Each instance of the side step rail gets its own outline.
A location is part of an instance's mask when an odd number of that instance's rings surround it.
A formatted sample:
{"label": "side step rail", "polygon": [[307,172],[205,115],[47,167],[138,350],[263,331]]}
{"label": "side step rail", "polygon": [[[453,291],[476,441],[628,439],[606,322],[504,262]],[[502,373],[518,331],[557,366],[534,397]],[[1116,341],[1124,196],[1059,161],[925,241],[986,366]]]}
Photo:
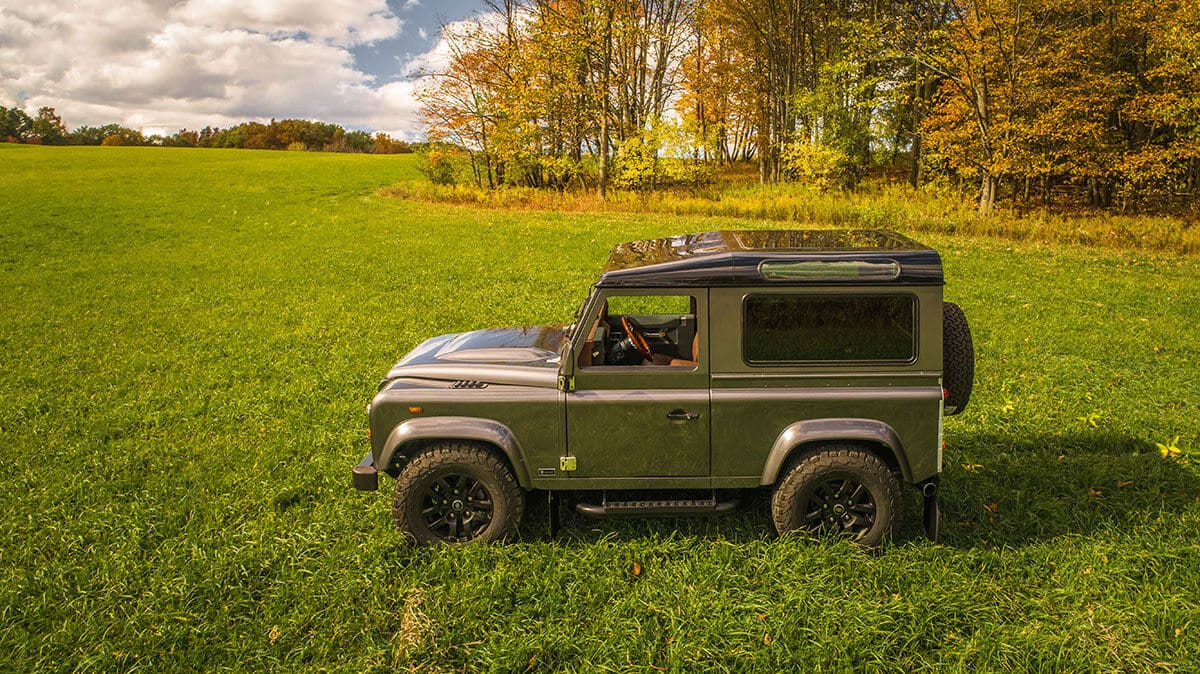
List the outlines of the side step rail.
{"label": "side step rail", "polygon": [[577,512],[588,517],[599,518],[627,516],[662,516],[723,513],[735,509],[740,502],[736,499],[718,501],[715,494],[708,498],[636,500],[609,500],[606,493],[602,504],[584,503],[576,503],[574,507]]}

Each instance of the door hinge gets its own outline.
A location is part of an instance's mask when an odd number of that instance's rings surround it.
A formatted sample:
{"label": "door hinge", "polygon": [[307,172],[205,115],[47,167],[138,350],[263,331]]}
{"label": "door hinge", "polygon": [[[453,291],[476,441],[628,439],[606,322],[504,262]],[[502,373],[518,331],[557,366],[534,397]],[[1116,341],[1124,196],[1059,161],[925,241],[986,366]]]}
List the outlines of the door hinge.
{"label": "door hinge", "polygon": [[577,462],[576,457],[572,456],[562,456],[560,459],[559,469],[564,472],[571,472],[576,470]]}
{"label": "door hinge", "polygon": [[573,392],[575,389],[575,381],[573,376],[558,376],[558,390],[565,392]]}

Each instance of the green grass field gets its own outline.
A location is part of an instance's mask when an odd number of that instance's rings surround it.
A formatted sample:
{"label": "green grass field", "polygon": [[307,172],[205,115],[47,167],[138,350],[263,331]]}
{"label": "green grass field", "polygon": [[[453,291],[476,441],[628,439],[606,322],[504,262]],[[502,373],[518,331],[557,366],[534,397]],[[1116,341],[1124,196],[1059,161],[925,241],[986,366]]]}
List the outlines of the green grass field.
{"label": "green grass field", "polygon": [[[566,515],[560,540],[545,539],[546,509],[532,507],[518,541],[502,546],[413,549],[391,528],[387,494],[349,490],[349,469],[366,451],[364,408],[385,368],[426,336],[478,327],[567,321],[615,242],[720,227],[766,227],[770,222],[721,218],[474,210],[377,196],[378,188],[416,176],[411,157],[142,148],[42,148],[0,144],[0,449],[0,671],[324,670],[666,671],[719,670],[1198,671],[1200,662],[1200,257],[919,235],[944,253],[948,298],[962,304],[973,324],[978,358],[975,396],[967,413],[948,421],[944,542],[935,546],[917,535],[915,497],[902,541],[881,555],[772,537],[764,500],[725,518],[597,523]],[[1179,456],[1164,458],[1155,443],[1179,447]]]}

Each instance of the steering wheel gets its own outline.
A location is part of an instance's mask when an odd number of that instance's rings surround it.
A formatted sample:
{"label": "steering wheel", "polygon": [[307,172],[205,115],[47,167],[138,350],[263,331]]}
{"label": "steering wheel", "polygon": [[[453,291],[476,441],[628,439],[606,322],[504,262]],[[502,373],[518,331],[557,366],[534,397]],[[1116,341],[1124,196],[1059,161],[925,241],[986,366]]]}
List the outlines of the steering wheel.
{"label": "steering wheel", "polygon": [[653,360],[653,356],[645,337],[637,327],[625,316],[621,316],[621,324],[637,351],[647,360]]}

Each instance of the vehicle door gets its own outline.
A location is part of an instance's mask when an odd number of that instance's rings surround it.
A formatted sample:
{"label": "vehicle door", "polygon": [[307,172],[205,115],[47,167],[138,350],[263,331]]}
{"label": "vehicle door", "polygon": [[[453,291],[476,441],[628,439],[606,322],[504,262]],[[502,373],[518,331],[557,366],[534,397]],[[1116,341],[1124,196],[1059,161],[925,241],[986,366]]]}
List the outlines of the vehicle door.
{"label": "vehicle door", "polygon": [[566,394],[567,447],[575,462],[572,478],[603,478],[704,477],[709,476],[709,368],[707,354],[708,289],[599,289],[579,327],[583,331],[572,352],[575,362],[573,389]]}

